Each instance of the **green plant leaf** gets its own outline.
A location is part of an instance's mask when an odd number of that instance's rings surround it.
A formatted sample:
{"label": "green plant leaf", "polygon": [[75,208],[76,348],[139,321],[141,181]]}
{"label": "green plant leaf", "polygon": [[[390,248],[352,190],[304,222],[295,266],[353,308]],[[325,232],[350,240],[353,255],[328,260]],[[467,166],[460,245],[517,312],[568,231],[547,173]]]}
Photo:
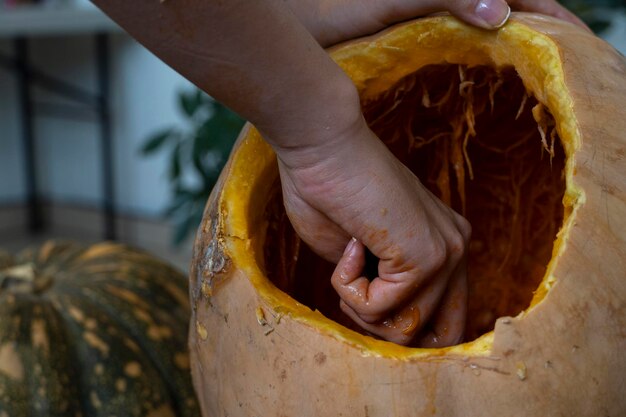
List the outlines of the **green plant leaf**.
{"label": "green plant leaf", "polygon": [[179,96],[180,106],[184,113],[190,118],[194,116],[199,108],[203,105],[203,101],[200,90],[196,90],[188,93],[181,93]]}
{"label": "green plant leaf", "polygon": [[216,103],[213,117],[205,121],[200,127],[194,143],[194,154],[198,153],[205,154],[211,151],[216,151],[222,156],[222,160],[226,160],[242,127],[246,122],[223,105]]}
{"label": "green plant leaf", "polygon": [[561,4],[580,17],[595,33],[600,34],[608,29],[611,25],[611,20],[615,12],[626,10],[626,0],[560,0]]}
{"label": "green plant leaf", "polygon": [[181,174],[181,168],[182,146],[182,142],[178,142],[174,148],[172,154],[171,153],[170,166],[169,177],[171,181],[176,181],[180,178]]}
{"label": "green plant leaf", "polygon": [[148,155],[153,153],[159,149],[171,138],[175,137],[175,131],[171,128],[159,132],[150,137],[143,145],[140,150],[143,155]]}
{"label": "green plant leaf", "polygon": [[[173,194],[165,214],[176,222],[173,241],[180,244],[201,221],[206,202],[228,157],[244,121],[227,108],[198,89],[178,94],[179,104],[184,114],[192,120],[190,133],[172,130],[160,132],[149,140],[154,142],[143,146],[151,153],[163,149],[163,144],[168,143],[167,151],[169,159],[167,174]],[[190,173],[197,175],[202,183],[196,188],[189,188],[183,184],[183,178]],[[214,155],[219,159],[219,164],[215,164]]]}
{"label": "green plant leaf", "polygon": [[595,20],[593,21],[588,21],[586,22],[590,28],[591,28],[594,33],[601,33],[608,29],[611,25],[611,22],[600,20]]}
{"label": "green plant leaf", "polygon": [[214,144],[213,139],[219,129],[219,122],[216,117],[212,117],[201,124],[197,130],[194,140],[193,148],[192,152],[194,155],[199,154],[203,155],[210,151]]}
{"label": "green plant leaf", "polygon": [[175,215],[178,211],[183,210],[190,204],[192,204],[196,197],[194,193],[184,190],[178,189],[174,195],[172,201],[168,207],[165,213],[167,217],[171,217]]}
{"label": "green plant leaf", "polygon": [[210,193],[223,167],[225,160],[221,160],[218,165],[210,164],[206,163],[204,158],[208,157],[208,154],[203,155],[199,154],[193,154],[191,162],[194,169],[196,173],[202,181],[203,185],[203,190],[206,195]]}
{"label": "green plant leaf", "polygon": [[194,203],[186,216],[181,216],[176,224],[176,225],[173,237],[174,244],[179,245],[189,236],[190,232],[195,231],[201,223],[204,205],[206,201],[206,198],[201,201],[194,201]]}
{"label": "green plant leaf", "polygon": [[190,231],[194,226],[195,222],[195,218],[192,216],[186,216],[181,219],[176,225],[173,236],[173,243],[176,245],[180,245],[185,239],[188,235]]}
{"label": "green plant leaf", "polygon": [[193,153],[192,156],[192,164],[196,172],[200,177],[202,179],[203,183],[206,183],[206,178],[208,174],[209,168],[205,166],[202,162],[201,156],[197,153]]}

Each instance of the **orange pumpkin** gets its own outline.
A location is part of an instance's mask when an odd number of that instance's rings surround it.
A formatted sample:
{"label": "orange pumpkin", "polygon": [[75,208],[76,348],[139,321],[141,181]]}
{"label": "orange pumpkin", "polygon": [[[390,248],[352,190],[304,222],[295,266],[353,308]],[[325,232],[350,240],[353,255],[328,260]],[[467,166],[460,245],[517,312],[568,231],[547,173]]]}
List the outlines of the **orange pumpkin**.
{"label": "orange pumpkin", "polygon": [[626,109],[626,60],[606,43],[572,25],[546,17],[520,13],[496,33],[470,27],[450,17],[441,16],[405,23],[379,34],[335,47],[330,55],[351,76],[360,93],[365,115],[371,127],[435,194],[468,217],[473,227],[469,273],[470,297],[467,336],[464,344],[441,349],[405,348],[364,334],[337,310],[337,297],[328,284],[331,268],[299,243],[282,209],[275,156],[253,127],[246,127],[210,199],[197,239],[191,279],[193,310],[190,341],[194,382],[205,416],[539,416],[626,416],[626,399],[622,393],[626,377]]}

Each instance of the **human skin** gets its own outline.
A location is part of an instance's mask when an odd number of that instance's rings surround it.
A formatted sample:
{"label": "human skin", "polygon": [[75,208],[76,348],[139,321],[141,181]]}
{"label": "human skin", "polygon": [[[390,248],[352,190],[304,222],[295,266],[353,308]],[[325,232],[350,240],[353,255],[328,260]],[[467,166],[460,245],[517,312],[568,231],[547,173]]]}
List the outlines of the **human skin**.
{"label": "human skin", "polygon": [[[267,0],[261,1],[239,0],[97,0],[93,1],[142,44],[192,82],[254,124],[277,154],[286,210],[298,235],[319,255],[338,264],[331,280],[340,297],[342,310],[367,331],[400,344],[416,343],[423,346],[446,346],[462,340],[466,311],[466,254],[471,232],[469,223],[429,192],[408,168],[401,164],[367,126],[361,113],[358,93],[349,79],[321,47],[380,30],[391,23],[434,12],[448,11],[472,24],[492,30],[504,23],[510,10],[505,1],[493,1],[378,0]],[[521,10],[541,12],[582,24],[554,1],[516,0],[508,3]],[[362,276],[365,246],[379,259],[378,277],[371,281]]]}

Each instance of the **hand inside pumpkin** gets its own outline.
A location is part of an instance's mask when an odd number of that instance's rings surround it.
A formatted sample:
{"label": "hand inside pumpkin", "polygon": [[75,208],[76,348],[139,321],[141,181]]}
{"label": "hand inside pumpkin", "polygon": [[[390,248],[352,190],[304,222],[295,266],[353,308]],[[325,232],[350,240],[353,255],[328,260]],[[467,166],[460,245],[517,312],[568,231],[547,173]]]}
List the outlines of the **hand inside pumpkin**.
{"label": "hand inside pumpkin", "polygon": [[[366,125],[362,118],[354,128],[348,130],[339,138],[316,147],[307,148],[304,153],[327,156],[310,164],[290,164],[295,158],[304,159],[301,150],[279,153],[279,163],[286,210],[297,232],[313,249],[328,260],[339,263],[332,277],[332,283],[341,298],[341,309],[367,331],[400,344],[416,343],[422,346],[440,346],[458,343],[463,337],[466,307],[466,252],[470,236],[470,224],[429,192],[408,168],[398,161]],[[363,274],[364,260],[364,244],[379,259],[378,276],[370,282]]]}

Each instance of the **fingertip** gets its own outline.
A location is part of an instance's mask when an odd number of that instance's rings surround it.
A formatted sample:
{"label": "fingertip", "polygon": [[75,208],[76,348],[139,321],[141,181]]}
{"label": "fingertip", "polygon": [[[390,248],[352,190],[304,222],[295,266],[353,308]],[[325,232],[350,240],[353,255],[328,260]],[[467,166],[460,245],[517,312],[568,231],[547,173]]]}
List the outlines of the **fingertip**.
{"label": "fingertip", "polygon": [[358,242],[356,238],[354,237],[352,237],[349,241],[343,253],[343,256],[347,256],[352,253],[355,247],[355,246]]}
{"label": "fingertip", "polygon": [[336,266],[331,278],[332,284],[346,285],[354,281],[361,276],[361,273],[364,267],[365,261],[364,247],[357,239],[353,238],[347,244],[343,254]]}
{"label": "fingertip", "polygon": [[451,281],[450,285],[430,323],[429,330],[419,338],[418,346],[428,348],[442,347],[455,345],[460,343],[464,340],[467,315],[467,285],[465,273],[465,265],[462,265],[456,272],[456,274]]}
{"label": "fingertip", "polygon": [[331,283],[341,300],[340,305],[346,314],[350,316],[344,307],[349,307],[352,312],[351,317],[358,316],[363,317],[367,317],[368,301],[368,291],[370,282],[363,274],[365,266],[365,247],[361,242],[352,237],[344,252],[331,277]]}
{"label": "fingertip", "polygon": [[502,27],[508,20],[511,14],[511,9],[507,2],[503,0],[480,0],[477,5],[474,11],[475,17],[479,20],[478,25],[487,29],[496,29]]}
{"label": "fingertip", "polygon": [[494,30],[500,28],[506,24],[509,20],[512,12],[512,10],[508,4],[509,3],[504,3],[503,14],[503,16],[500,21],[493,26]]}
{"label": "fingertip", "polygon": [[426,327],[426,331],[419,335],[416,345],[422,348],[438,348],[452,346],[456,345],[462,342],[464,338],[464,327],[465,321],[460,319],[454,315],[444,311],[440,311],[431,323]]}

